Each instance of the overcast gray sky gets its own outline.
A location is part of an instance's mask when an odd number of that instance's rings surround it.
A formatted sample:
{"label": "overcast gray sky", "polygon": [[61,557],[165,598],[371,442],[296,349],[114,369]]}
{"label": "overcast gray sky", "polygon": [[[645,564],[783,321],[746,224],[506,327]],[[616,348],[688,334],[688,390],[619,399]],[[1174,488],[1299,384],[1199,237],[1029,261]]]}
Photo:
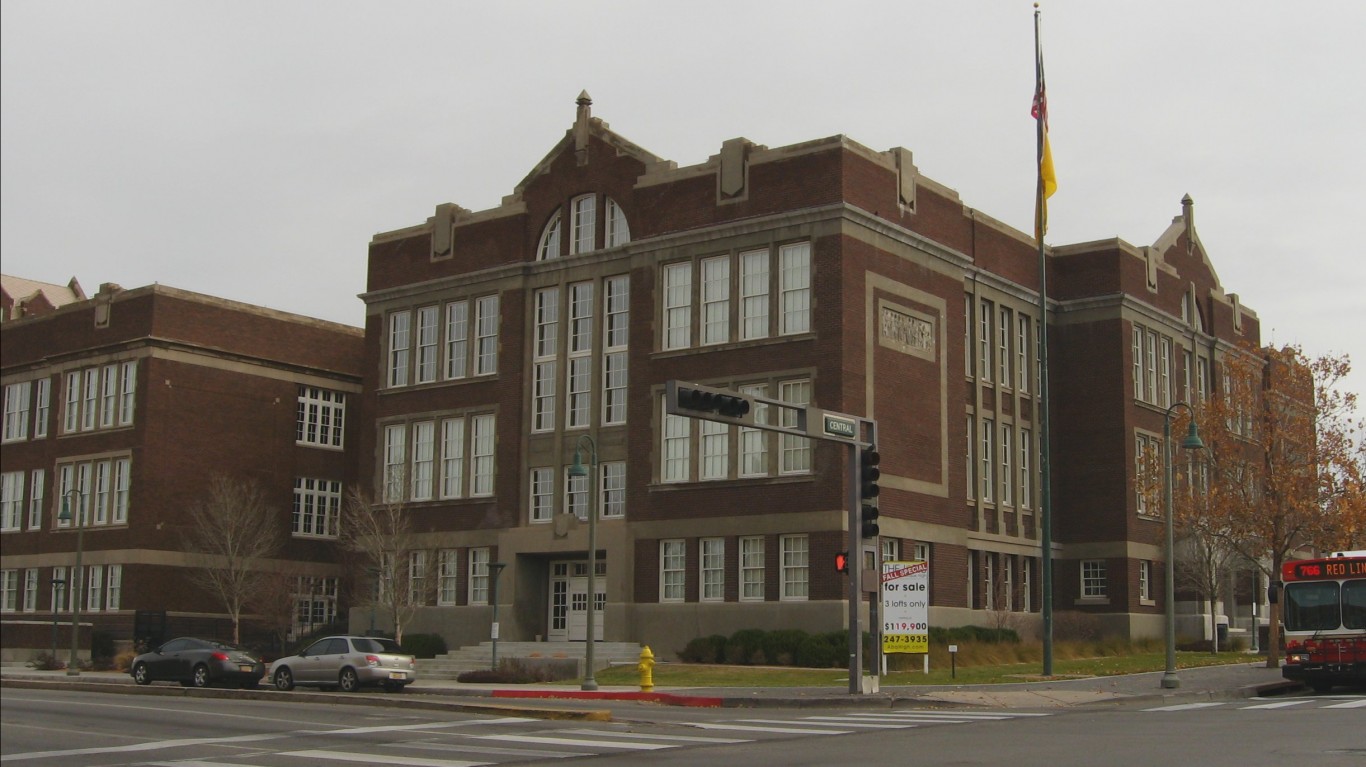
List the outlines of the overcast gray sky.
{"label": "overcast gray sky", "polygon": [[[374,233],[421,223],[441,201],[479,210],[497,205],[570,127],[579,90],[591,92],[594,114],[647,150],[685,166],[701,162],[737,135],[773,147],[841,133],[876,150],[907,146],[924,174],[959,191],[965,203],[1025,232],[1033,227],[1033,5],[1022,0],[576,2],[127,1],[7,0],[0,7],[0,160],[3,270],[9,274],[60,284],[75,276],[91,293],[104,281],[134,287],[154,282],[360,326],[367,243]],[[1136,245],[1152,244],[1192,194],[1199,232],[1225,288],[1262,317],[1264,341],[1353,355],[1352,389],[1366,390],[1366,265],[1360,244],[1366,240],[1366,57],[1360,49],[1366,2],[1275,3],[1244,0],[1044,0],[1042,7],[1053,149],[1060,188],[1050,203],[1050,244],[1118,237]]]}

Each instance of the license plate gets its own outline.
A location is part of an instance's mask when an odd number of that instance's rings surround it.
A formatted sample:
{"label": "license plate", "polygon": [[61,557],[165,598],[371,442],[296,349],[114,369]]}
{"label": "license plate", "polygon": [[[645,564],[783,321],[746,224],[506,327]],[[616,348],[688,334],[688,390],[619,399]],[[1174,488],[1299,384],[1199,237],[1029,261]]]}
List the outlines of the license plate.
{"label": "license plate", "polygon": [[240,672],[250,673],[254,670],[254,666],[250,664],[243,664],[239,665]]}
{"label": "license plate", "polygon": [[390,672],[389,679],[394,680],[401,680],[406,679],[406,672]]}

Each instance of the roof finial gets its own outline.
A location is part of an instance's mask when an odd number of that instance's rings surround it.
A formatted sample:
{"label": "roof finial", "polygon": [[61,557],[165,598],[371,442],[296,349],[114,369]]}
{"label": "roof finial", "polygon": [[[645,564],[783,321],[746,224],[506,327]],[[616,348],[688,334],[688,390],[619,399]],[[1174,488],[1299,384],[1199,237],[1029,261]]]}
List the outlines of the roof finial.
{"label": "roof finial", "polygon": [[575,149],[578,156],[578,165],[584,165],[587,161],[587,149],[590,126],[592,100],[587,91],[582,90],[576,101],[578,106],[575,125],[573,132],[575,140]]}

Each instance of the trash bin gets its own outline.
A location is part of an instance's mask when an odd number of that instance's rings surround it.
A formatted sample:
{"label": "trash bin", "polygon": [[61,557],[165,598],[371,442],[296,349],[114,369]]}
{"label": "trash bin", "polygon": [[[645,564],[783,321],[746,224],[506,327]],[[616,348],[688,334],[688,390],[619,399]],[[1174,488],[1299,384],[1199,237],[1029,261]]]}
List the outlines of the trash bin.
{"label": "trash bin", "polygon": [[1220,647],[1226,647],[1229,639],[1229,624],[1222,622],[1216,625],[1218,643]]}

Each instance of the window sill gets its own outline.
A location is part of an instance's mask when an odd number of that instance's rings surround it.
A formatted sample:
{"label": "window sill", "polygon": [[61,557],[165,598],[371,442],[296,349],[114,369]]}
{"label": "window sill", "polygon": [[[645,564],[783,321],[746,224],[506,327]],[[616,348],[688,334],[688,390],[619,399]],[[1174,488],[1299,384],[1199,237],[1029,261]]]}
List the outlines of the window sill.
{"label": "window sill", "polygon": [[1077,606],[1106,606],[1110,604],[1110,601],[1108,597],[1083,597],[1075,600],[1074,605]]}

